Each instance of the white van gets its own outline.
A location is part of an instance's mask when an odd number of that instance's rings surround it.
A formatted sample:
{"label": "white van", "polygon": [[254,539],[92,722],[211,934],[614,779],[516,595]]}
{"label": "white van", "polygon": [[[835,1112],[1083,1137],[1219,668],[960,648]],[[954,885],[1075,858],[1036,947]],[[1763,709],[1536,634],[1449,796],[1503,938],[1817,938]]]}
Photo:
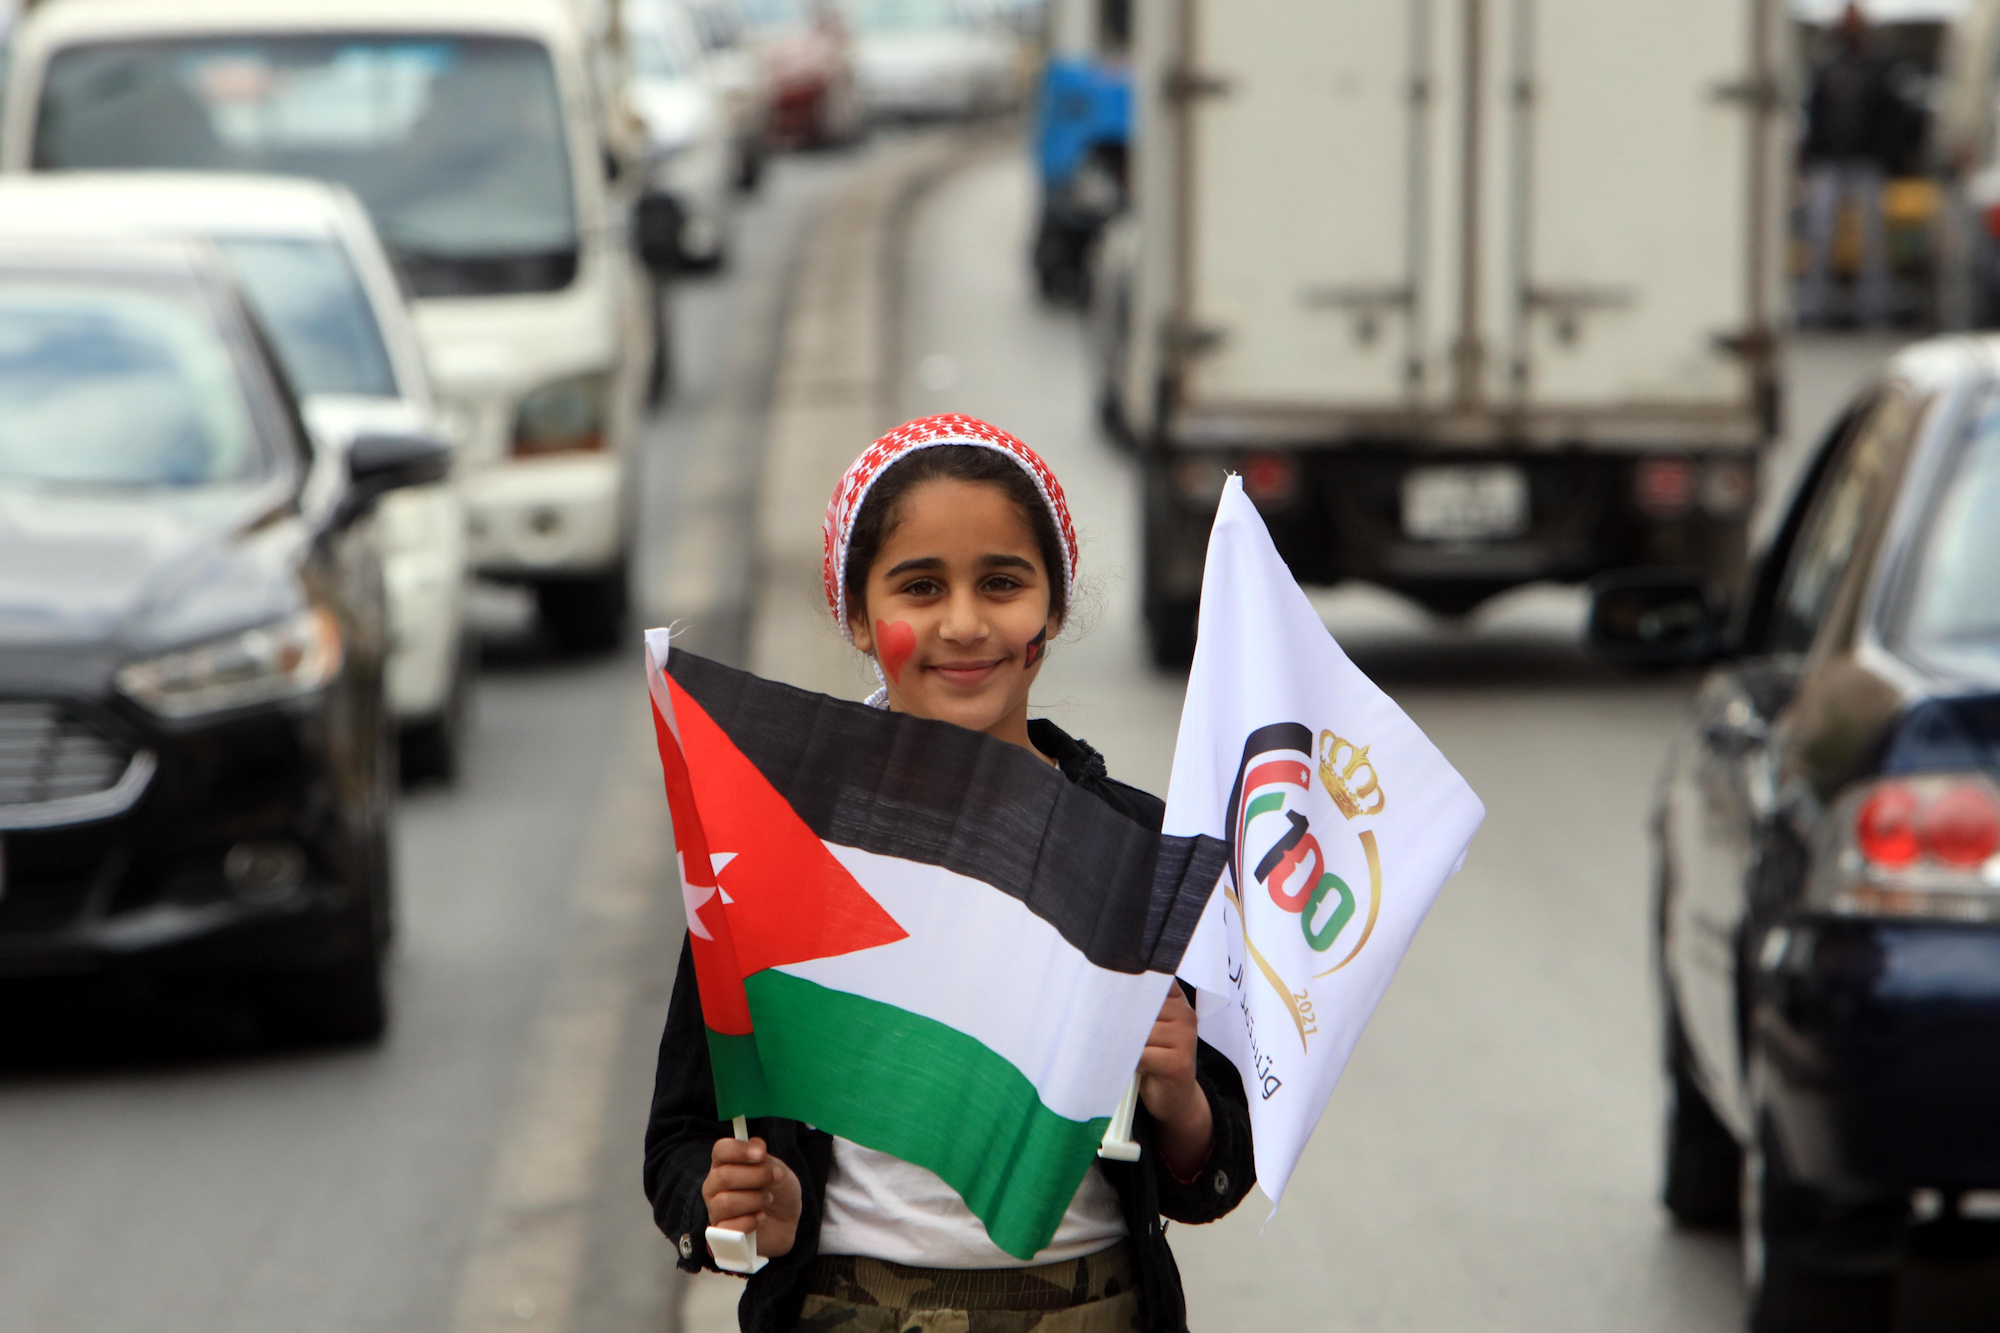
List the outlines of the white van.
{"label": "white van", "polygon": [[0,136],[0,170],[182,169],[319,176],[344,183],[367,207],[411,297],[441,406],[460,444],[458,479],[467,504],[473,561],[482,574],[533,586],[546,630],[566,647],[608,647],[624,622],[634,519],[632,464],[653,357],[656,288],[631,251],[626,185],[637,173],[619,171],[606,92],[593,85],[587,39],[567,0],[176,0],[48,0],[19,25]]}

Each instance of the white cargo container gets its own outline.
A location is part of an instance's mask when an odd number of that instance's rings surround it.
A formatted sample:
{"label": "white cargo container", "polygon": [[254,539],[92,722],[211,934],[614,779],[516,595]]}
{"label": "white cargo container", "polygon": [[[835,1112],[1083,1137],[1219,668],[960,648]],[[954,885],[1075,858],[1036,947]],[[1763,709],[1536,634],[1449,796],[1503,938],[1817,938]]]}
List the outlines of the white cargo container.
{"label": "white cargo container", "polygon": [[1461,612],[1509,586],[1633,566],[1686,568],[1719,589],[1740,562],[1758,452],[1774,432],[1786,120],[1777,72],[1784,12],[1777,0],[1156,0],[1136,6],[1133,256],[1113,298],[1129,313],[1111,376],[1112,408],[1140,444],[1147,468],[1147,610],[1157,656],[1170,661],[1190,652],[1204,535],[1225,468],[1242,471],[1293,567],[1308,582],[1360,577],[1402,590],[1442,612]]}

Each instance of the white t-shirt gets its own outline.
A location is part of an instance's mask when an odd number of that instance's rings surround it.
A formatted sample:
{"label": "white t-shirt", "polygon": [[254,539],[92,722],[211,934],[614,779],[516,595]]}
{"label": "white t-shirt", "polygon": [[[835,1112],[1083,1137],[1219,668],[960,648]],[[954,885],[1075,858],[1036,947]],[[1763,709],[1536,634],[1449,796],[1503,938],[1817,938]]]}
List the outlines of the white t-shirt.
{"label": "white t-shirt", "polygon": [[992,1269],[1062,1262],[1102,1250],[1128,1235],[1116,1192],[1095,1165],[1088,1171],[1048,1247],[1027,1261],[1018,1259],[995,1246],[980,1221],[946,1182],[926,1169],[835,1136],[832,1168],[825,1191],[819,1253],[866,1256],[906,1265],[933,1268]]}

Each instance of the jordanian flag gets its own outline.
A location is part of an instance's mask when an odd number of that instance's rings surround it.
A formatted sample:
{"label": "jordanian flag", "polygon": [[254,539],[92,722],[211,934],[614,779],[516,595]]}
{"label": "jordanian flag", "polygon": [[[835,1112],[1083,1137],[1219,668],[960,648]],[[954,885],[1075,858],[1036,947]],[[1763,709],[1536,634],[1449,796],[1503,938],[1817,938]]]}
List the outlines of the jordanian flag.
{"label": "jordanian flag", "polygon": [[1218,880],[1227,851],[1215,838],[1166,838],[1125,818],[1024,750],[973,731],[799,691],[670,648],[665,630],[647,634],[649,683],[721,1116],[788,1116],[931,1170],[954,1187],[1000,1249],[1025,1260],[1048,1245],[1118,1105],[1190,936]]}

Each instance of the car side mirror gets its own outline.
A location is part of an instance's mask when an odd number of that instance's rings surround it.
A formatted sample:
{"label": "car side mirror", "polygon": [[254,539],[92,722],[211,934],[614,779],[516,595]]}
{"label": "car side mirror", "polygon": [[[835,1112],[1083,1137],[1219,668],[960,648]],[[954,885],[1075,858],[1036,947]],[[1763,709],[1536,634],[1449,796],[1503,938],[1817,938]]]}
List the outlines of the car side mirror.
{"label": "car side mirror", "polygon": [[356,517],[383,495],[392,490],[442,481],[449,475],[453,450],[442,438],[428,432],[412,431],[408,432],[370,432],[357,435],[347,447],[349,486],[343,505],[343,517]]}
{"label": "car side mirror", "polygon": [[664,278],[676,268],[679,260],[682,225],[681,209],[672,197],[663,193],[649,192],[640,196],[635,208],[633,227],[633,242],[643,264],[657,277]]}
{"label": "car side mirror", "polygon": [[1590,585],[1591,605],[1585,640],[1592,651],[1606,661],[1636,667],[1670,667],[1706,664],[1722,654],[1722,619],[1710,602],[1701,576],[1681,570],[1617,570],[1598,576]]}

